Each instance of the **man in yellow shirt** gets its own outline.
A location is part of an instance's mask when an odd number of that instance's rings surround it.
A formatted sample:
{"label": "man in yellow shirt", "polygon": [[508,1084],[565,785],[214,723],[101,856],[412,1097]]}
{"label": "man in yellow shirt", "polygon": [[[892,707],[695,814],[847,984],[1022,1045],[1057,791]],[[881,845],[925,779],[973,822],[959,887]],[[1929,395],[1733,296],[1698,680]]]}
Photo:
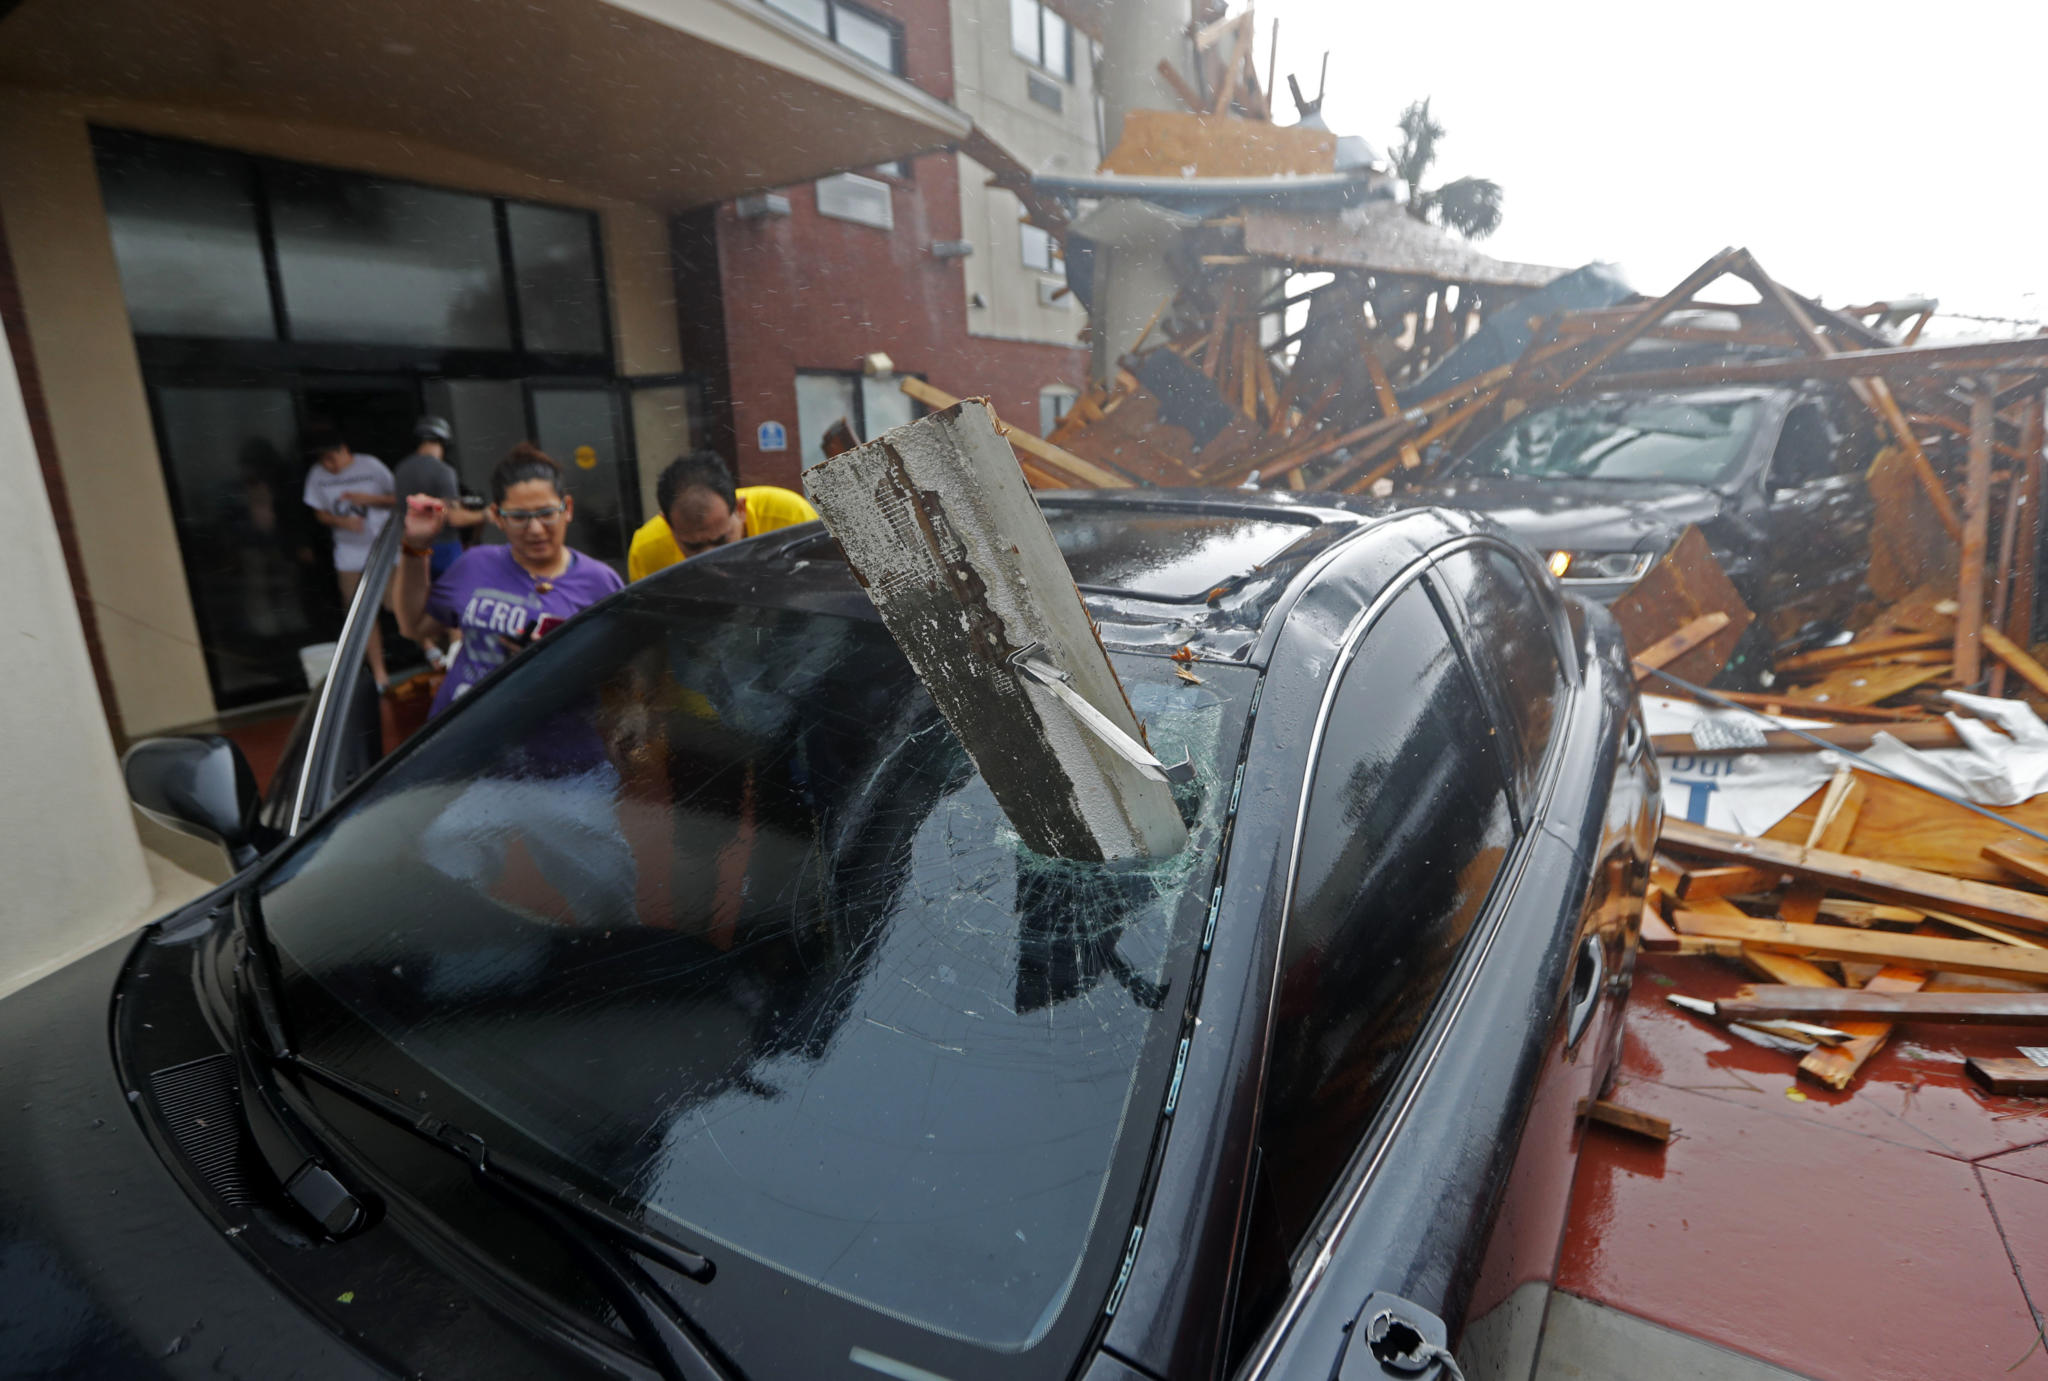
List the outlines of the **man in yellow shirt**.
{"label": "man in yellow shirt", "polygon": [[735,487],[727,466],[715,453],[700,450],[681,456],[666,467],[657,480],[657,499],[662,512],[635,531],[628,553],[628,578],[635,581],[693,556],[730,542],[817,519],[819,515],[799,493],[773,486]]}

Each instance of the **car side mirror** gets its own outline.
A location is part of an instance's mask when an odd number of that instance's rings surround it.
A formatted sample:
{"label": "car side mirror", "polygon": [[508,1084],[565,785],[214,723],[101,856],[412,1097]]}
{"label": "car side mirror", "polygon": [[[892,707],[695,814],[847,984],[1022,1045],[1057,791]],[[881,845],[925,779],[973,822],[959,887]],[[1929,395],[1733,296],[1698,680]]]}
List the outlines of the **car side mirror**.
{"label": "car side mirror", "polygon": [[256,858],[256,813],[261,801],[253,773],[237,744],[218,734],[143,739],[129,748],[121,763],[130,798],[145,814],[171,828],[224,844],[238,870]]}

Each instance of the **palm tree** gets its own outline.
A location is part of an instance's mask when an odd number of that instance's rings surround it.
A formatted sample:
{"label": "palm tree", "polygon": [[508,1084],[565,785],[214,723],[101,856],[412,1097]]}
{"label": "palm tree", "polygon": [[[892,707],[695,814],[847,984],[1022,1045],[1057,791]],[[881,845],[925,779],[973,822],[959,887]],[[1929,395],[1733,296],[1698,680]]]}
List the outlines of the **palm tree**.
{"label": "palm tree", "polygon": [[1434,189],[1424,189],[1423,180],[1436,157],[1438,144],[1447,131],[1431,114],[1429,97],[1407,106],[1398,121],[1403,138],[1394,151],[1395,173],[1408,187],[1407,211],[1419,220],[1441,224],[1470,238],[1484,238],[1499,227],[1502,217],[1503,191],[1492,179],[1469,177],[1456,179]]}

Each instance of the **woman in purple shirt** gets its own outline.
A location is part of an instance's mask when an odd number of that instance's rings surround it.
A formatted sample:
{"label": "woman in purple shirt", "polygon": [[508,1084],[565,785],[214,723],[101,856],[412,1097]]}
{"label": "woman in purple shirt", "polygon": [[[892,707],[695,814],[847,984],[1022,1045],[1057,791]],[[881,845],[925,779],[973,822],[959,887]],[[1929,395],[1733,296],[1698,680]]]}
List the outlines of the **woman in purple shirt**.
{"label": "woman in purple shirt", "polygon": [[611,567],[566,547],[565,534],[573,513],[573,498],[563,491],[560,465],[530,443],[520,443],[492,471],[489,519],[506,532],[506,545],[478,545],[462,555],[436,580],[428,574],[432,548],[446,521],[445,505],[429,496],[413,496],[406,511],[403,554],[392,584],[394,612],[404,636],[420,642],[450,629],[460,633],[460,648],[429,712],[437,714],[551,626],[623,587],[622,579]]}

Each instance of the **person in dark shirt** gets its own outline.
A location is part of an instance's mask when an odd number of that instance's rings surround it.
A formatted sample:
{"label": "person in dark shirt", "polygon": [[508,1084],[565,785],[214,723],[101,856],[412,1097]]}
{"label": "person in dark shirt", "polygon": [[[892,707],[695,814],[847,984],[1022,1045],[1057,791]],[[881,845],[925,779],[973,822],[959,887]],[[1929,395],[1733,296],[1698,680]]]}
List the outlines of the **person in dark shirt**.
{"label": "person in dark shirt", "polygon": [[446,514],[446,530],[433,546],[429,573],[436,579],[464,552],[464,536],[485,522],[485,511],[462,507],[460,478],[447,458],[447,449],[454,439],[450,423],[439,416],[421,416],[414,429],[415,450],[393,469],[395,506],[403,514],[408,499],[419,493],[442,501]]}

